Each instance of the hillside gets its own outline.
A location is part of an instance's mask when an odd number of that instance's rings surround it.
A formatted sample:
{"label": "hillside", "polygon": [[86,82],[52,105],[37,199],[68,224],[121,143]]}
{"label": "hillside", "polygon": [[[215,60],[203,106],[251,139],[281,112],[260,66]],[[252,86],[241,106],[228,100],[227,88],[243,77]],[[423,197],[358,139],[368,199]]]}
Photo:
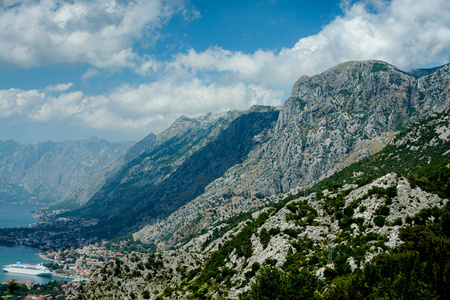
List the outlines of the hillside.
{"label": "hillside", "polygon": [[361,299],[387,297],[393,299],[444,299],[449,292],[448,271],[450,267],[450,206],[448,199],[450,195],[450,108],[411,125],[400,132],[390,144],[378,153],[346,168],[307,191],[280,194],[265,199],[265,207],[248,214],[221,221],[177,245],[176,249],[154,254],[131,254],[96,271],[69,299],[93,299],[97,297],[160,299],[271,299],[291,297],[295,299]]}
{"label": "hillside", "polygon": [[154,146],[148,151],[121,168],[118,172],[109,177],[104,186],[78,211],[72,213],[78,215],[98,218],[103,221],[93,229],[94,235],[100,232],[104,236],[110,237],[113,235],[124,234],[133,229],[140,229],[144,225],[166,216],[204,192],[205,187],[214,180],[222,176],[224,172],[233,166],[242,162],[250,151],[261,144],[264,140],[269,130],[274,126],[279,114],[279,109],[267,107],[254,107],[244,113],[237,111],[191,119],[183,117],[178,120],[169,128],[159,135]]}
{"label": "hillside", "polygon": [[31,144],[21,144],[15,141],[0,141],[0,201],[9,202],[27,202],[52,204],[63,200],[75,189],[87,181],[104,167],[125,153],[132,143],[110,143],[104,140],[96,138],[86,140],[57,142],[47,142]]}
{"label": "hillside", "polygon": [[169,128],[157,136],[155,143],[141,155],[129,161],[123,160],[106,168],[92,184],[83,187],[72,194],[71,201],[86,205],[64,216],[77,216],[100,219],[99,224],[89,229],[86,235],[104,238],[109,238],[141,230],[133,236],[144,242],[157,244],[160,249],[166,249],[188,236],[209,227],[214,221],[249,211],[261,206],[265,197],[309,185],[329,176],[351,164],[380,151],[393,139],[398,132],[413,122],[449,107],[449,65],[438,68],[421,77],[410,75],[384,62],[378,61],[364,61],[344,63],[323,73],[311,77],[303,76],[295,83],[291,96],[281,108],[256,106],[246,111],[233,111],[192,118],[181,117]]}

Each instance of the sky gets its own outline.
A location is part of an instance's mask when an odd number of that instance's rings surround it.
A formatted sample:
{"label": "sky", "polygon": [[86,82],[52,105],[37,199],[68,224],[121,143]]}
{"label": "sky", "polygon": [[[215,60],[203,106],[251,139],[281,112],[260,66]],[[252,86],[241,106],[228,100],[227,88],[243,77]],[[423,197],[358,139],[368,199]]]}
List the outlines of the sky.
{"label": "sky", "polygon": [[194,117],[207,113],[238,109],[245,110],[256,104],[280,106],[289,97],[293,85],[300,76],[318,74],[345,61],[375,59],[384,60],[405,71],[417,68],[438,66],[450,62],[450,0],[317,0],[313,1],[295,0],[190,0],[40,0],[0,0],[0,140],[13,139],[23,143],[85,139],[94,136],[114,142],[138,140],[150,133],[159,133],[180,116]]}

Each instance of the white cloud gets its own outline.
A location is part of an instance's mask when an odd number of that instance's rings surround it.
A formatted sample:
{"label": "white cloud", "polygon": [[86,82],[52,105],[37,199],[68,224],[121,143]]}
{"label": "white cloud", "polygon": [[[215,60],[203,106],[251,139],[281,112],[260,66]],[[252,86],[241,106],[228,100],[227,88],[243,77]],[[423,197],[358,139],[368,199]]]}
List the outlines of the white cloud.
{"label": "white cloud", "polygon": [[[4,8],[0,10],[0,64],[24,67],[32,67],[46,64],[67,63],[71,64],[86,63],[99,68],[112,68],[135,67],[141,58],[131,49],[137,40],[144,38],[149,41],[156,39],[158,34],[151,34],[175,13],[177,8],[170,5],[168,1],[153,0],[117,1],[112,0],[84,1],[69,1],[45,0],[39,1],[8,1],[3,4]],[[6,4],[18,4],[9,6]]]}
{"label": "white cloud", "polygon": [[148,84],[144,84],[134,87],[125,85],[108,95],[88,96],[79,91],[67,92],[71,84],[62,84],[42,90],[22,90],[18,89],[0,90],[0,116],[5,119],[19,121],[49,122],[63,120],[70,121],[73,125],[104,130],[125,130],[160,131],[181,115],[194,116],[213,111],[222,111],[241,108],[245,109],[254,104],[280,105],[282,92],[269,90],[261,86],[238,83],[227,85],[221,85],[214,83],[206,85],[200,80],[194,78],[181,83],[168,80],[163,80]]}
{"label": "white cloud", "polygon": [[65,84],[59,84],[48,86],[45,90],[50,92],[52,91],[61,92],[65,91],[69,89],[73,86],[73,83],[67,83]]}
{"label": "white cloud", "polygon": [[288,88],[303,74],[314,75],[345,61],[375,59],[384,60],[406,70],[422,66],[444,64],[450,61],[450,0],[419,1],[415,0],[394,0],[390,1],[374,0],[371,1],[362,1],[346,6],[343,16],[338,17],[322,29],[318,34],[302,38],[291,48],[285,48],[278,52],[259,50],[251,54],[230,51],[216,47],[210,48],[203,52],[197,52],[193,49],[184,54],[179,54],[168,67],[178,71],[183,70],[200,77],[203,73],[216,72],[228,80],[230,75],[249,83],[262,84],[266,86]]}
{"label": "white cloud", "polygon": [[83,74],[81,78],[82,80],[86,80],[93,77],[100,75],[100,73],[96,68],[92,68],[92,67],[90,68]]}
{"label": "white cloud", "polygon": [[139,75],[154,75],[154,82],[136,86],[126,85],[98,96],[90,96],[75,90],[71,83],[55,85],[40,90],[0,89],[0,117],[6,119],[46,122],[57,120],[68,120],[75,125],[104,130],[124,130],[161,131],[180,115],[194,116],[211,111],[217,112],[232,109],[246,109],[254,104],[279,105],[297,79],[303,74],[314,75],[347,60],[382,59],[403,69],[448,63],[450,56],[450,0],[421,1],[407,0],[368,0],[345,6],[344,14],[334,20],[315,35],[302,38],[290,48],[285,48],[280,51],[260,50],[250,54],[213,47],[201,52],[192,49],[186,53],[175,55],[170,62],[159,61],[154,56],[139,56],[131,49],[138,40],[157,38],[152,32],[173,14],[173,8],[158,0],[128,2],[124,1],[85,1],[59,2],[52,0],[27,2],[0,12],[0,63],[26,67],[52,63],[87,63],[91,67],[81,78],[85,80],[98,75],[101,68],[118,69],[131,66]]}

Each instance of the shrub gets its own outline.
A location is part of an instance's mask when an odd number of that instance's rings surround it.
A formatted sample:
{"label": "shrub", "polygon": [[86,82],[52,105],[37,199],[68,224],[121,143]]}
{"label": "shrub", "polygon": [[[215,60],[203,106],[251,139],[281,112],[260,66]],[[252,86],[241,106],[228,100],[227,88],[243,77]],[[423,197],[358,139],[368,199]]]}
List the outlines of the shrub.
{"label": "shrub", "polygon": [[376,213],[377,215],[388,216],[390,212],[390,208],[385,205],[384,205],[380,207],[376,210],[375,214]]}
{"label": "shrub", "polygon": [[267,247],[270,241],[270,237],[271,237],[269,232],[268,232],[266,228],[262,228],[259,235],[260,241],[263,246],[264,250]]}
{"label": "shrub", "polygon": [[384,226],[385,222],[385,217],[380,215],[378,215],[374,217],[373,221],[376,226],[380,227]]}

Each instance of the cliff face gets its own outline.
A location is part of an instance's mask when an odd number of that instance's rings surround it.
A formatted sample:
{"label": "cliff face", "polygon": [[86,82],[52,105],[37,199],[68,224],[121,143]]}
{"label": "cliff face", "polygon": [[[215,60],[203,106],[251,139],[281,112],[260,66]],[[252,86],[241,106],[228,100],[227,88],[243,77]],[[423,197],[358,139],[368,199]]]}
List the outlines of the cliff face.
{"label": "cliff face", "polygon": [[302,76],[294,85],[291,97],[285,101],[275,126],[270,133],[266,142],[249,153],[245,161],[231,168],[221,177],[210,183],[203,194],[179,209],[166,219],[161,220],[142,229],[134,236],[146,242],[159,242],[163,237],[172,236],[168,244],[175,243],[184,236],[208,227],[215,220],[248,210],[260,205],[259,198],[309,184],[326,177],[358,160],[370,156],[384,148],[395,136],[398,131],[415,121],[423,118],[432,113],[441,111],[449,106],[450,98],[449,88],[450,65],[443,66],[433,73],[419,78],[401,71],[386,63],[378,61],[367,61],[363,62],[347,62],[314,77]]}
{"label": "cliff face", "polygon": [[267,195],[291,189],[300,185],[305,185],[332,173],[341,168],[351,156],[356,154],[359,159],[369,156],[380,150],[395,134],[388,134],[399,131],[407,125],[432,113],[440,111],[448,107],[450,99],[449,87],[450,69],[448,65],[428,76],[417,78],[407,74],[386,63],[375,61],[367,62],[349,62],[338,66],[322,74],[311,77],[303,76],[295,83],[291,96],[284,104],[272,138],[255,153],[255,159],[243,164],[241,170],[236,170],[232,177],[240,187],[242,183],[238,175],[248,171],[248,165],[257,164],[253,169],[260,175],[251,177],[248,182],[249,189],[254,189]]}
{"label": "cliff face", "polygon": [[30,201],[42,203],[53,203],[61,201],[66,197],[76,188],[85,182],[107,164],[121,156],[130,147],[132,143],[111,143],[95,138],[89,140],[60,142],[60,143],[49,142],[23,145],[14,141],[8,141],[0,143],[0,186],[0,200],[8,202],[15,201]]}

